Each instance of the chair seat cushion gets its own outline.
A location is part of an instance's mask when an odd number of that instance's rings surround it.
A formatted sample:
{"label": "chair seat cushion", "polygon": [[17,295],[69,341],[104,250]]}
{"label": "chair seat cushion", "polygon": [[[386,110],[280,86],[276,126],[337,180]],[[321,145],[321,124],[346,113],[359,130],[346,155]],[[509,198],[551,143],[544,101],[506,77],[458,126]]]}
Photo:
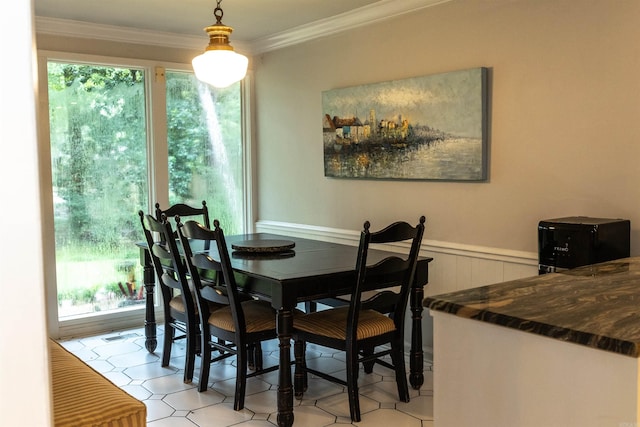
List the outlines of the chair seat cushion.
{"label": "chair seat cushion", "polygon": [[[294,328],[298,330],[313,334],[342,340],[346,340],[348,306],[334,308],[302,315],[294,318]],[[357,332],[357,339],[364,339],[394,331],[395,327],[393,320],[385,315],[373,310],[361,310],[359,317]]]}
{"label": "chair seat cushion", "polygon": [[176,310],[177,311],[184,313],[185,311],[184,301],[181,295],[177,295],[172,298],[169,303],[170,307]]}
{"label": "chair seat cushion", "polygon": [[[170,307],[175,310],[179,312],[184,313],[185,309],[184,301],[181,295],[176,295],[178,296],[173,297],[169,303]],[[210,311],[214,311],[227,306],[225,305],[216,303],[209,301],[208,303]],[[196,314],[198,313],[198,309],[197,304],[194,306]],[[196,298],[194,294],[194,300]]]}
{"label": "chair seat cushion", "polygon": [[[245,318],[246,328],[246,332],[251,333],[275,329],[275,312],[268,301],[249,300],[241,303]],[[227,306],[215,311],[210,315],[208,322],[214,326],[228,331],[235,332],[235,327],[230,306]]]}
{"label": "chair seat cushion", "polygon": [[[106,378],[94,370],[53,340],[49,339],[49,353],[51,372],[54,427],[125,427],[146,426],[146,405],[116,386]],[[25,414],[25,425],[28,424],[28,414]]]}

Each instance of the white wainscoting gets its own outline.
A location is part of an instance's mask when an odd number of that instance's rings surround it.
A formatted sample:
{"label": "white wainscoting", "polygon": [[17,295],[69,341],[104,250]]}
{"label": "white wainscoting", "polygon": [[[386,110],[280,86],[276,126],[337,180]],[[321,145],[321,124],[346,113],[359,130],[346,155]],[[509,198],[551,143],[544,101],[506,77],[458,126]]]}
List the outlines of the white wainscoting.
{"label": "white wainscoting", "polygon": [[[424,239],[422,245],[420,255],[434,258],[429,267],[429,283],[425,289],[425,296],[429,296],[537,275],[537,253],[517,251]],[[270,221],[259,221],[255,223],[256,231],[328,241],[357,246],[360,230],[347,230],[301,224]],[[423,347],[426,361],[433,361],[433,321],[426,310],[423,314]],[[409,244],[401,244],[387,247],[388,250],[408,250]],[[409,346],[409,335],[406,334]]]}

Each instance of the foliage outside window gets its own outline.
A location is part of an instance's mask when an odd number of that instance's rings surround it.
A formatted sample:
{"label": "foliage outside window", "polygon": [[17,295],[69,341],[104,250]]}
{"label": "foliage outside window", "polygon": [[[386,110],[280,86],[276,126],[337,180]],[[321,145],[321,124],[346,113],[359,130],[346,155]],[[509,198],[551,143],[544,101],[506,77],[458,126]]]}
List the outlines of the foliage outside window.
{"label": "foliage outside window", "polygon": [[199,206],[202,200],[207,200],[211,218],[219,219],[226,234],[242,232],[242,182],[241,99],[240,82],[224,89],[214,89],[198,81],[192,73],[180,72],[166,72],[167,90],[167,117],[169,176],[169,204],[186,203],[193,206]]}
{"label": "foliage outside window", "polygon": [[60,312],[70,315],[116,308],[143,298],[135,281],[135,267],[138,253],[133,243],[139,239],[139,226],[136,222],[138,208],[147,205],[146,121],[144,71],[137,69],[48,62],[50,136],[54,203],[54,218],[56,242],[56,267]]}

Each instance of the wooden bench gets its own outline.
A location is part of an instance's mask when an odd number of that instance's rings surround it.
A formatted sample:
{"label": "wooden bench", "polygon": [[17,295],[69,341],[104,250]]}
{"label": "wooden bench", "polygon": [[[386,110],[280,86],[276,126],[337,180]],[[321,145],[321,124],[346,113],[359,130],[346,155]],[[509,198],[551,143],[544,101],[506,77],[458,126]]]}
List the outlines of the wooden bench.
{"label": "wooden bench", "polygon": [[129,427],[146,426],[146,406],[141,402],[119,388],[67,350],[58,343],[49,339],[49,352],[51,365],[54,425],[61,427],[120,427]]}

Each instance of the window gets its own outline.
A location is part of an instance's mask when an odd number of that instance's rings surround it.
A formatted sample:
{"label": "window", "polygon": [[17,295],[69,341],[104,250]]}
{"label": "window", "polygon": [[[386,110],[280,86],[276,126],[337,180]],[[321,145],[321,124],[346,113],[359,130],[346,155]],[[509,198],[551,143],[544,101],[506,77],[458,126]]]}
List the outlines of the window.
{"label": "window", "polygon": [[48,62],[48,84],[52,185],[54,208],[58,310],[60,318],[133,306],[144,302],[144,295],[136,275],[138,252],[134,244],[139,238],[136,212],[148,204],[145,87],[145,73],[141,69],[54,62]]}
{"label": "window", "polygon": [[208,203],[211,219],[219,219],[227,235],[242,232],[242,165],[243,157],[241,138],[241,99],[240,82],[227,88],[214,90],[207,85],[198,81],[192,73],[182,72],[166,72],[167,98],[167,127],[169,174],[169,204],[182,203],[199,206],[204,197]]}
{"label": "window", "polygon": [[[55,278],[48,277],[48,289],[55,289],[55,305],[49,320],[58,323],[58,336],[64,336],[65,325],[94,324],[81,332],[104,330],[104,322],[95,318],[130,316],[132,325],[142,325],[146,297],[136,242],[143,240],[138,211],[152,212],[154,202],[183,203],[198,206],[203,199],[207,201],[211,218],[220,220],[227,234],[244,232],[245,216],[243,189],[245,181],[242,133],[242,92],[240,82],[223,90],[214,89],[197,81],[190,71],[181,70],[179,65],[165,73],[165,91],[149,83],[155,69],[147,64],[108,64],[101,62],[46,58],[49,133],[47,143],[51,159],[51,190],[53,198],[53,234],[55,238]],[[166,117],[151,117],[160,107],[166,111]],[[157,139],[152,135],[167,135]],[[47,299],[52,306],[54,297]]]}

